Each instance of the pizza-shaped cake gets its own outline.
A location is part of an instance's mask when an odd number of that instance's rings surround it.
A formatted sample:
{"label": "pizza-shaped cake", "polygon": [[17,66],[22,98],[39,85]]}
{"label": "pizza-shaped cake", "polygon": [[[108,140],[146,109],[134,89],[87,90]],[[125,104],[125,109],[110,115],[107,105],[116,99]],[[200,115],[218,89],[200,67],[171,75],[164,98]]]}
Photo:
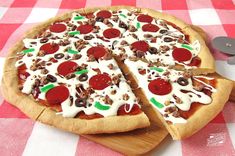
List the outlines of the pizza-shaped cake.
{"label": "pizza-shaped cake", "polygon": [[[228,99],[232,86],[231,82],[227,80],[214,78],[205,74],[215,72],[214,60],[201,36],[188,25],[172,16],[147,9],[143,9],[131,7],[118,6],[114,7],[83,9],[78,10],[53,18],[29,31],[22,40],[17,43],[10,52],[4,68],[3,85],[4,96],[11,103],[19,108],[30,117],[35,120],[69,131],[80,134],[90,134],[123,132],[146,127],[158,117],[166,127],[174,139],[180,139],[190,136],[204,126],[222,110],[224,104]],[[140,108],[148,104],[155,113],[148,117]]]}

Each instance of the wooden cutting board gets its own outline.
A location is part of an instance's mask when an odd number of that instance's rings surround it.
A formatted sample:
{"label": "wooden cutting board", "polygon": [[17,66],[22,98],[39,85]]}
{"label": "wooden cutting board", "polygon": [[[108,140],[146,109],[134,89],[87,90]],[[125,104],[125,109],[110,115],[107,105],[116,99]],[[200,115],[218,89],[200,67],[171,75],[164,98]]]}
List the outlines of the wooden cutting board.
{"label": "wooden cutting board", "polygon": [[[159,120],[155,118],[153,123],[151,121],[151,126],[147,128],[136,130],[130,132],[120,133],[110,134],[88,135],[82,135],[87,138],[89,138],[88,139],[103,145],[126,155],[142,155],[152,150],[162,142],[164,138],[169,134],[161,124]],[[199,27],[195,26],[190,26],[199,33],[205,40],[208,44],[207,36],[205,32]],[[144,106],[143,111],[147,113],[147,115],[150,115],[150,119],[152,119],[151,115],[153,110],[149,107],[145,107]],[[234,83],[234,87],[230,97],[230,100],[235,101],[235,81]],[[223,77],[218,74],[213,74],[213,77],[214,76]]]}

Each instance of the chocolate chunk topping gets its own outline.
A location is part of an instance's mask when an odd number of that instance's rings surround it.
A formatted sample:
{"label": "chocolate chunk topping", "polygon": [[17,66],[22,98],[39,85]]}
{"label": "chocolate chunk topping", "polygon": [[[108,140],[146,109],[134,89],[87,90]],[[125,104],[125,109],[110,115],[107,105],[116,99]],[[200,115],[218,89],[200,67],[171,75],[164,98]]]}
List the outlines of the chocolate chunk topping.
{"label": "chocolate chunk topping", "polygon": [[124,45],[122,46],[127,45],[128,45],[128,42],[124,40],[123,39],[120,43],[120,45]]}
{"label": "chocolate chunk topping", "polygon": [[74,54],[72,57],[72,59],[77,60],[81,58],[83,56],[80,54]]}
{"label": "chocolate chunk topping", "polygon": [[111,93],[112,95],[116,94],[117,91],[116,90],[112,90]]}
{"label": "chocolate chunk topping", "polygon": [[73,73],[69,73],[71,74],[67,74],[65,77],[66,79],[70,79],[75,77],[76,75]]}
{"label": "chocolate chunk topping", "polygon": [[164,46],[160,46],[160,51],[163,53],[167,52],[167,51],[171,49],[167,46],[165,44]]}
{"label": "chocolate chunk topping", "polygon": [[113,102],[113,101],[107,94],[104,99],[104,103],[111,105]]}
{"label": "chocolate chunk topping", "polygon": [[127,94],[123,94],[123,100],[127,101],[129,99],[129,95]]}
{"label": "chocolate chunk topping", "polygon": [[136,55],[138,58],[142,58],[145,54],[144,52],[138,50],[136,51]]}
{"label": "chocolate chunk topping", "polygon": [[40,50],[38,53],[38,57],[39,55],[41,57],[46,55],[46,52],[44,50]]}
{"label": "chocolate chunk topping", "polygon": [[130,25],[128,29],[130,32],[134,32],[138,30],[132,25]]}
{"label": "chocolate chunk topping", "polygon": [[114,65],[110,63],[108,66],[108,67],[110,70],[114,69]]}
{"label": "chocolate chunk topping", "polygon": [[47,74],[49,71],[46,69],[42,69],[41,72],[43,74]]}

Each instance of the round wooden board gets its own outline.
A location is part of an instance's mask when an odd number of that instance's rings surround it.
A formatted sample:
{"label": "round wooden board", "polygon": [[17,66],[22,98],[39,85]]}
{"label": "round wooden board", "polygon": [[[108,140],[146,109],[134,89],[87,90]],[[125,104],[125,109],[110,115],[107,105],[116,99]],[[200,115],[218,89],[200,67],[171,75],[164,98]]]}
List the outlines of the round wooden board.
{"label": "round wooden board", "polygon": [[[130,132],[120,133],[111,134],[89,135],[82,135],[85,137],[93,141],[103,145],[126,155],[142,155],[147,153],[152,150],[160,144],[168,134],[168,133],[164,127],[162,127],[161,122],[155,118],[153,123],[151,121],[151,126],[147,128],[135,130]],[[190,26],[196,31],[203,37],[207,44],[208,44],[208,40],[207,35],[204,31],[204,30],[199,27],[192,25]],[[143,107],[144,111],[148,116],[152,116],[152,109],[149,107]],[[230,100],[235,101],[235,81],[234,84],[234,88],[231,94],[230,99]],[[214,76],[223,77],[217,74],[213,74],[213,77]]]}

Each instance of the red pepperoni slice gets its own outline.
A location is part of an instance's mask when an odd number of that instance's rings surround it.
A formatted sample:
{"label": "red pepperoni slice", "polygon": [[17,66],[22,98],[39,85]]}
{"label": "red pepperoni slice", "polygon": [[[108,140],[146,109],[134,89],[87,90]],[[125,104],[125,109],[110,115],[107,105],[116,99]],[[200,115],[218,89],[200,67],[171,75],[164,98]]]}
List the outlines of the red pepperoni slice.
{"label": "red pepperoni slice", "polygon": [[151,23],[153,19],[152,17],[148,15],[142,15],[144,14],[140,15],[137,17],[137,19],[140,23],[141,22]]}
{"label": "red pepperoni slice", "polygon": [[95,15],[98,17],[106,18],[110,18],[112,16],[111,12],[110,12],[106,10],[102,10],[100,11]]}
{"label": "red pepperoni slice", "polygon": [[172,89],[172,88],[171,84],[167,81],[163,79],[159,78],[157,79],[156,79],[150,82],[148,86],[148,88],[153,94],[160,95],[165,95],[170,93]]}
{"label": "red pepperoni slice", "polygon": [[45,54],[52,54],[58,51],[59,49],[59,45],[54,43],[53,44],[51,43],[47,43],[43,45],[40,47],[40,50],[44,50],[43,51],[47,53]]}
{"label": "red pepperoni slice", "polygon": [[173,58],[179,62],[189,61],[192,57],[192,53],[188,50],[184,48],[175,48],[172,53],[173,57]]}
{"label": "red pepperoni slice", "polygon": [[50,26],[49,30],[52,32],[56,33],[60,33],[66,30],[66,26],[63,24],[52,24],[54,25]]}
{"label": "red pepperoni slice", "polygon": [[157,32],[159,29],[159,27],[153,24],[146,24],[142,26],[142,30],[146,32]]}
{"label": "red pepperoni slice", "polygon": [[92,32],[93,28],[93,26],[91,25],[85,24],[87,25],[80,25],[77,29],[80,33],[81,34],[87,34],[91,32]]}
{"label": "red pepperoni slice", "polygon": [[89,79],[89,84],[93,89],[98,90],[102,90],[104,89],[110,85],[111,79],[108,74],[98,74],[94,76]]}
{"label": "red pepperoni slice", "polygon": [[144,41],[137,41],[131,44],[132,48],[140,51],[144,52],[148,51],[149,47],[148,43],[147,43]]}
{"label": "red pepperoni slice", "polygon": [[102,47],[98,46],[93,47],[89,48],[87,52],[88,56],[92,55],[96,58],[94,59],[98,59],[102,57],[106,54],[106,50]]}
{"label": "red pepperoni slice", "polygon": [[104,37],[109,39],[119,37],[120,35],[120,31],[118,29],[112,28],[108,28],[110,29],[106,29],[103,33],[103,35]]}
{"label": "red pepperoni slice", "polygon": [[53,88],[46,92],[46,98],[48,103],[51,104],[60,104],[64,101],[69,97],[69,89],[68,91],[67,87],[63,86],[57,86]]}
{"label": "red pepperoni slice", "polygon": [[57,68],[57,72],[61,75],[65,76],[76,71],[77,65],[78,67],[77,63],[76,63],[72,61],[68,61],[61,63]]}

